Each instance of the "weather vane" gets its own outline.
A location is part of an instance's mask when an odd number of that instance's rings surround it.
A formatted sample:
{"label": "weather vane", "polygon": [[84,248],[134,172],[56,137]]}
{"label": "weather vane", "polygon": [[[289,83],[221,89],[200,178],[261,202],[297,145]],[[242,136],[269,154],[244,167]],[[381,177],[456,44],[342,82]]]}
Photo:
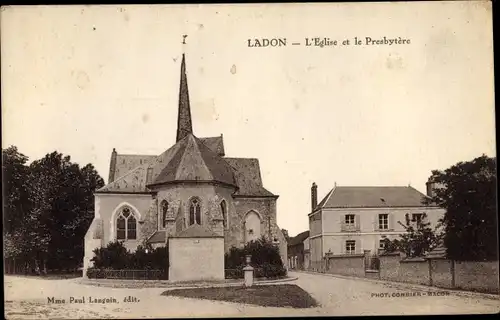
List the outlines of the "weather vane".
{"label": "weather vane", "polygon": [[183,35],[183,40],[182,44],[186,44],[185,40],[187,36],[188,35]]}

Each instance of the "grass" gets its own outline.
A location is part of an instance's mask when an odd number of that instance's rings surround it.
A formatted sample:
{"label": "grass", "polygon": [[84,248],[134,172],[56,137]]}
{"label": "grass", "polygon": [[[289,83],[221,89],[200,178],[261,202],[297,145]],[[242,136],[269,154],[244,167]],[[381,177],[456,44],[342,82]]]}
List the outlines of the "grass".
{"label": "grass", "polygon": [[280,285],[263,285],[253,286],[249,288],[241,287],[226,287],[204,288],[176,289],[163,292],[162,295],[167,296],[173,296],[200,299],[224,301],[257,305],[267,307],[281,307],[304,308],[309,308],[318,306],[316,300],[312,297],[303,289],[296,285],[286,284]]}

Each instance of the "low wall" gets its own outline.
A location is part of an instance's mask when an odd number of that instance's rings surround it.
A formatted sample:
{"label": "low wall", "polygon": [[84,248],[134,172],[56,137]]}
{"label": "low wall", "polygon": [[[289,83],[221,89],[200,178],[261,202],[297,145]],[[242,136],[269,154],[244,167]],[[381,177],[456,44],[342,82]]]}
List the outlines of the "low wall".
{"label": "low wall", "polygon": [[411,260],[401,260],[398,271],[398,275],[399,281],[410,283],[426,285],[431,285],[429,269],[429,264],[427,260],[423,259],[413,259]]}
{"label": "low wall", "polygon": [[360,254],[355,255],[332,256],[327,258],[327,273],[356,276],[365,276],[364,255]]}
{"label": "low wall", "polygon": [[[484,262],[458,262],[446,259],[424,259],[420,258],[406,259],[401,259],[400,254],[387,254],[379,256],[380,266],[378,274],[374,272],[365,272],[364,259],[364,255],[334,256],[328,257],[325,262],[326,268],[316,271],[342,275],[346,275],[409,283],[425,285],[451,289],[460,289],[492,293],[500,293],[499,274],[499,266],[498,261]],[[320,269],[321,262],[310,263]]]}
{"label": "low wall", "polygon": [[468,261],[466,262],[455,262],[455,287],[468,290],[476,290],[480,289],[488,292],[497,293],[499,292],[499,266],[498,261],[490,262],[474,262]]}
{"label": "low wall", "polygon": [[400,259],[401,259],[399,254],[390,254],[386,255],[382,255],[379,257],[380,263],[380,279],[384,280],[395,281],[399,281],[399,271],[398,273],[400,263]]}
{"label": "low wall", "polygon": [[453,281],[453,261],[444,259],[430,259],[430,264],[432,279],[432,285],[439,287],[446,288],[454,288]]}

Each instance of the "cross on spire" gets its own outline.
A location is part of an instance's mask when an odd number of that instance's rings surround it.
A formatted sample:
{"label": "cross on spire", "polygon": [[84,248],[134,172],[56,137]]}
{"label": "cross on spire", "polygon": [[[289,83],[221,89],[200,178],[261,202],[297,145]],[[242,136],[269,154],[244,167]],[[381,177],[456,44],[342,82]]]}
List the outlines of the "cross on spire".
{"label": "cross on spire", "polygon": [[183,40],[182,44],[186,44],[185,39],[186,41],[186,37],[189,35],[183,35]]}

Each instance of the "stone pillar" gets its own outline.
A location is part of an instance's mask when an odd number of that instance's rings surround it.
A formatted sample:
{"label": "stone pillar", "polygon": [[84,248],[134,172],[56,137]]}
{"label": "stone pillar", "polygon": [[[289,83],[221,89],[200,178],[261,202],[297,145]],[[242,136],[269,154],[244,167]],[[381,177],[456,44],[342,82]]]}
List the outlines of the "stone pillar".
{"label": "stone pillar", "polygon": [[246,255],[246,261],[247,265],[243,268],[244,274],[244,281],[245,287],[251,287],[253,284],[253,275],[254,269],[250,264],[251,259],[251,255]]}

